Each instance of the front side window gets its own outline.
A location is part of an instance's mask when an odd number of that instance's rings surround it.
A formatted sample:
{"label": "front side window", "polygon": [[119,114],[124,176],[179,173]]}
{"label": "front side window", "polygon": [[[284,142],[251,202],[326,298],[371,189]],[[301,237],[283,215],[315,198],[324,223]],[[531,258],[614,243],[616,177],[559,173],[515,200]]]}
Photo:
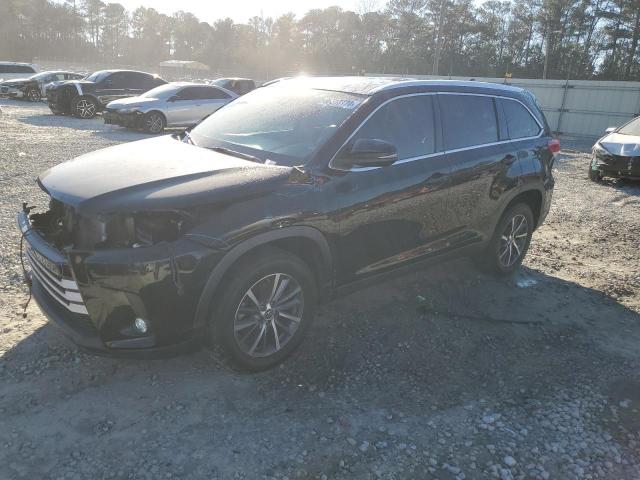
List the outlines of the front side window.
{"label": "front side window", "polygon": [[279,165],[293,166],[306,164],[312,156],[337,130],[364,100],[365,96],[341,92],[315,89],[307,87],[288,88],[275,86],[267,89],[257,89],[227,104],[196,127],[190,133],[191,140],[198,146],[209,148],[224,148],[255,156],[263,162],[269,161]]}
{"label": "front side window", "polygon": [[424,156],[435,152],[434,114],[433,105],[433,95],[420,95],[395,99],[379,108],[364,124],[352,138],[347,147],[357,140],[362,139],[374,139],[381,140],[391,143],[396,147],[399,161]]}
{"label": "front side window", "polygon": [[181,101],[190,100],[195,100],[200,98],[199,93],[200,88],[196,87],[187,87],[180,90],[177,94],[177,100]]}
{"label": "front side window", "polygon": [[218,88],[212,87],[200,87],[199,98],[204,99],[226,99],[230,97],[227,93],[223,91]]}
{"label": "front side window", "polygon": [[470,95],[439,95],[441,115],[443,122],[443,130],[445,149],[450,150],[498,142],[498,127],[493,97]]}
{"label": "front side window", "polygon": [[504,112],[507,120],[507,125],[510,139],[515,139],[533,137],[537,136],[540,132],[541,129],[539,125],[528,110],[521,104],[514,100],[503,99],[502,103]]}

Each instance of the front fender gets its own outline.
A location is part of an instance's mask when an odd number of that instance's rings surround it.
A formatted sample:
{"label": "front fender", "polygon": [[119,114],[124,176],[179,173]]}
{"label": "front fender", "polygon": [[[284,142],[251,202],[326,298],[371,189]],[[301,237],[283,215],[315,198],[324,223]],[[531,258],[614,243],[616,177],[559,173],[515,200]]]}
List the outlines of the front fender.
{"label": "front fender", "polygon": [[322,259],[322,267],[321,277],[327,281],[331,278],[332,266],[332,257],[329,243],[323,234],[315,228],[307,226],[292,226],[258,234],[242,242],[230,249],[212,271],[199,299],[195,314],[194,327],[199,328],[206,325],[210,311],[211,301],[224,275],[242,256],[259,247],[275,241],[290,238],[305,238],[313,241],[319,248]]}

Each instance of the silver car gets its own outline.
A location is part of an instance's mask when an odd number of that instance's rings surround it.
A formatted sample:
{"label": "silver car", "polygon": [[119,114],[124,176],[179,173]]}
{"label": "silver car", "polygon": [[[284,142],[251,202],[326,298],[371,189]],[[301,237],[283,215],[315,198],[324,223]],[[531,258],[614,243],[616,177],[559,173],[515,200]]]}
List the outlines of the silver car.
{"label": "silver car", "polygon": [[152,133],[161,133],[165,127],[186,127],[194,125],[239,96],[235,93],[218,86],[181,82],[176,82],[157,87],[139,96],[109,102],[103,112],[103,117],[105,124],[113,124],[136,129],[142,129]]}

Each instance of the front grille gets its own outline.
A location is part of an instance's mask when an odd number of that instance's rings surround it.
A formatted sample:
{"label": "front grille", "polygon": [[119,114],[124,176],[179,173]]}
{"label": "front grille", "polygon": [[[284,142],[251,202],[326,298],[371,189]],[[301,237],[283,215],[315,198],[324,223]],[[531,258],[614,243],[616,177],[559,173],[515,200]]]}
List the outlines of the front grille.
{"label": "front grille", "polygon": [[63,276],[61,268],[59,272],[51,271],[58,266],[49,261],[30,247],[25,252],[33,274],[47,293],[54,299],[72,312],[87,315],[88,313],[77,285],[73,279]]}
{"label": "front grille", "polygon": [[620,175],[636,176],[640,175],[640,157],[627,157],[620,155],[612,155],[606,159],[603,166],[606,171],[614,172]]}

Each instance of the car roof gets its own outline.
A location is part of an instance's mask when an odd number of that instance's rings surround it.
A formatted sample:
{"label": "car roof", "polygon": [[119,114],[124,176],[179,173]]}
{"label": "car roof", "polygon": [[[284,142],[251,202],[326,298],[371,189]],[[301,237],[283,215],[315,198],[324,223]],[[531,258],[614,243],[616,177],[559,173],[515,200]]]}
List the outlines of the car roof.
{"label": "car roof", "polygon": [[23,66],[35,66],[35,64],[22,62],[12,62],[0,61],[0,64],[3,65]]}
{"label": "car roof", "polygon": [[492,93],[508,92],[512,94],[525,92],[524,89],[509,85],[484,82],[449,80],[425,80],[397,77],[369,77],[348,76],[344,77],[296,77],[278,82],[273,86],[284,85],[290,87],[295,85],[315,89],[329,90],[368,96],[374,95],[378,93],[403,90],[425,90],[425,91],[442,89],[453,90],[466,90],[471,89],[475,91],[482,90]]}
{"label": "car roof", "polygon": [[92,74],[99,73],[110,73],[108,74],[120,72],[131,73],[139,73],[151,76],[159,76],[156,74],[152,74],[152,73],[134,70],[118,69],[104,69],[106,70],[101,70],[92,72]]}

